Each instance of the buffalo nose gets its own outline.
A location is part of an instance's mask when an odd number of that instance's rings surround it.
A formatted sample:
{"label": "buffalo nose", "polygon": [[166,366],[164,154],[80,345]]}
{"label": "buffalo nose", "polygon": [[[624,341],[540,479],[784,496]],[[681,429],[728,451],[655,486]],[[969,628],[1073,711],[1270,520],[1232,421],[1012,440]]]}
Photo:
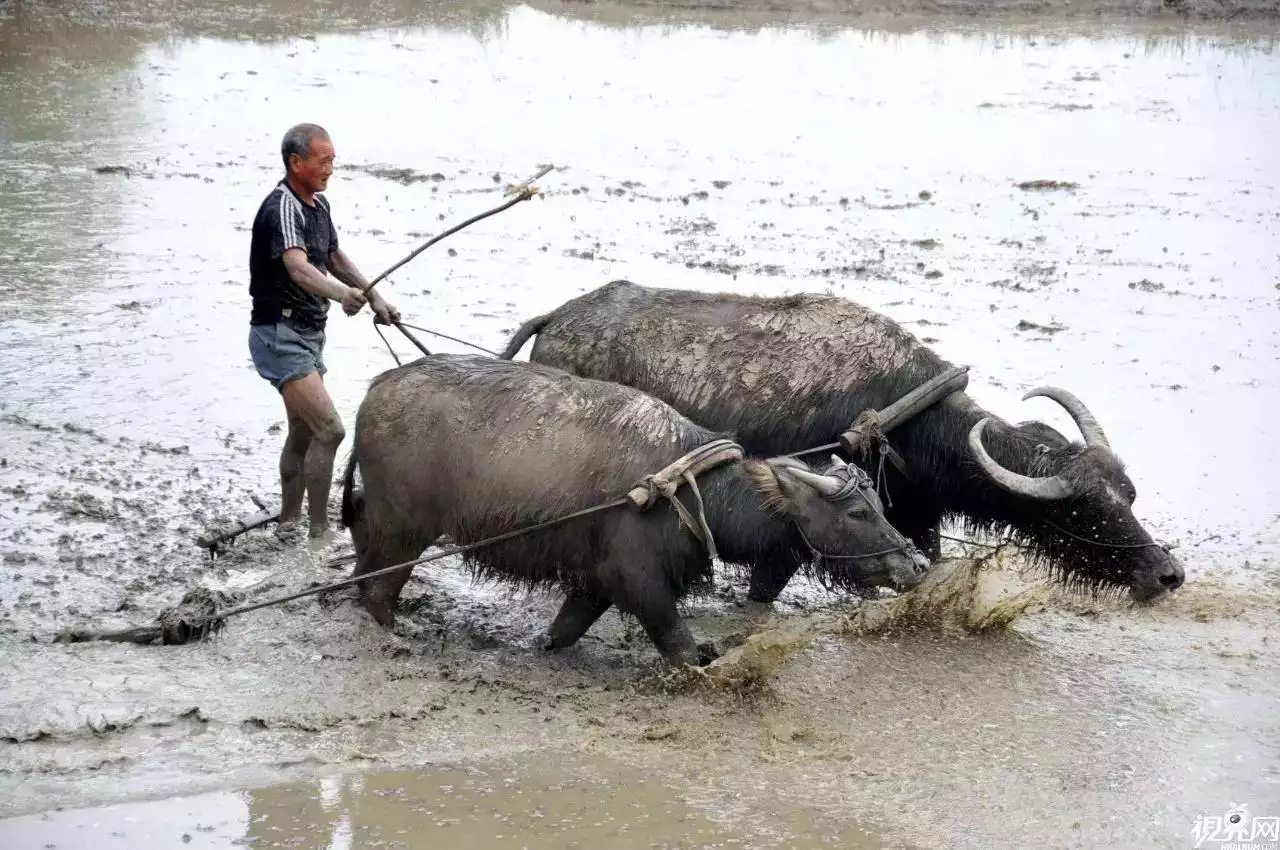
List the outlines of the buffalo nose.
{"label": "buffalo nose", "polygon": [[1185,580],[1185,574],[1183,568],[1176,564],[1161,573],[1158,580],[1163,587],[1169,591],[1173,591],[1181,587]]}

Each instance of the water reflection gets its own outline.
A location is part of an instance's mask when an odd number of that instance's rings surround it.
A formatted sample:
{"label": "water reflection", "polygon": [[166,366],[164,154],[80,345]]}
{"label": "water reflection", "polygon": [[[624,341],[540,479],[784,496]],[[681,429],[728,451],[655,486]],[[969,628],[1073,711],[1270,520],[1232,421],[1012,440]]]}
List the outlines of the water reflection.
{"label": "water reflection", "polygon": [[465,847],[481,850],[560,850],[567,847],[617,849],[722,847],[757,848],[789,847],[798,850],[833,847],[866,850],[883,846],[873,833],[852,823],[832,824],[816,813],[761,800],[752,802],[746,815],[717,813],[713,801],[697,807],[686,801],[678,783],[595,756],[543,753],[521,758],[452,769],[382,771],[341,775],[245,792],[250,811],[243,844],[251,849],[281,846],[330,850],[385,846],[410,848]]}
{"label": "water reflection", "polygon": [[383,847],[403,850],[454,847],[476,850],[564,850],[568,848],[627,850],[658,848],[765,848],[875,850],[885,845],[873,833],[853,823],[833,823],[815,813],[760,799],[743,818],[715,814],[713,805],[697,806],[684,802],[680,792],[659,778],[599,757],[547,753],[466,767],[339,774],[266,787],[0,821],[0,841],[11,847],[53,846],[61,850],[112,850],[143,847],[225,848],[323,850]]}

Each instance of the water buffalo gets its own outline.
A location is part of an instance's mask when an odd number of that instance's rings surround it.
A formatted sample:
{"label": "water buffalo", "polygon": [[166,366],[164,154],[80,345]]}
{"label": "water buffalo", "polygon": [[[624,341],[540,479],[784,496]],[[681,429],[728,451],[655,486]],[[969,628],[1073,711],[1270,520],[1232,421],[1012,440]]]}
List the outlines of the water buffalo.
{"label": "water buffalo", "polygon": [[[952,366],[890,318],[843,298],[812,293],[773,298],[641,287],[628,281],[613,281],[522,325],[501,356],[510,359],[536,334],[529,359],[591,378],[620,382],[652,394],[706,427],[733,431],[747,452],[785,454],[832,442],[865,409],[881,409]],[[1025,395],[1051,398],[1066,409],[1082,432],[1084,443],[1074,443],[1044,423],[1010,424],[980,407],[965,392],[957,392],[892,431],[891,442],[904,461],[910,480],[887,465],[888,517],[936,560],[940,520],[961,519],[969,531],[1009,532],[1057,581],[1095,593],[1129,588],[1132,598],[1145,602],[1181,586],[1184,570],[1167,550],[1155,542],[1130,510],[1137,494],[1097,420],[1073,394],[1048,386]],[[781,562],[775,571],[764,566],[753,573],[749,598],[767,603],[775,599],[795,571]]]}
{"label": "water buffalo", "polygon": [[[442,533],[463,545],[607,502],[694,449],[726,436],[695,424],[664,403],[634,388],[575,376],[547,366],[481,356],[434,354],[380,374],[371,384],[359,408],[342,497],[342,521],[352,532],[358,558],[354,576],[413,560]],[[709,660],[677,613],[676,601],[711,578],[710,551],[680,521],[669,502],[642,511],[628,504],[474,550],[465,556],[474,573],[532,588],[558,585],[567,596],[544,640],[548,650],[573,645],[612,604],[637,618],[664,658],[673,663]],[[706,522],[723,563],[745,565],[769,559],[809,568],[832,585],[881,584],[903,590],[918,584],[929,564],[921,553],[887,522],[870,478],[862,470],[837,459],[822,474],[791,458],[760,459],[746,456],[698,475]],[[382,625],[393,623],[393,609],[410,571],[408,567],[361,583],[361,603]],[[698,502],[687,484],[674,493],[692,513]],[[363,487],[354,491],[356,469]]]}

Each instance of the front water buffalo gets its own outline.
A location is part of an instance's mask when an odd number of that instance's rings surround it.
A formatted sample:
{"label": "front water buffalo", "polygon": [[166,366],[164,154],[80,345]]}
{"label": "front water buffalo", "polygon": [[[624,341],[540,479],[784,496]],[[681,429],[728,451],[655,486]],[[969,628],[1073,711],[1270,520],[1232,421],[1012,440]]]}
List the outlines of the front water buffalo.
{"label": "front water buffalo", "polygon": [[[356,416],[352,455],[345,474],[342,515],[357,548],[356,576],[412,560],[443,533],[462,545],[609,502],[691,451],[725,436],[695,424],[667,405],[633,388],[574,376],[546,366],[477,356],[432,355],[383,373],[372,382]],[[470,551],[465,558],[476,573],[529,587],[558,585],[567,596],[546,637],[548,649],[573,645],[611,605],[636,617],[668,662],[696,662],[701,657],[689,630],[677,614],[676,601],[711,578],[709,549],[682,522],[668,502],[643,511],[627,504]],[[722,562],[744,565],[771,558],[796,568],[809,564],[820,577],[836,585],[883,584],[903,590],[918,584],[929,564],[922,554],[887,522],[868,475],[837,460],[822,474],[790,458],[754,459],[747,457],[713,467],[697,477],[707,527]],[[360,583],[362,604],[381,623],[388,626],[410,567]],[[696,518],[696,495],[687,484],[674,494]],[[358,467],[363,488],[353,490]]]}
{"label": "front water buffalo", "polygon": [[[879,410],[952,367],[892,319],[846,299],[816,294],[771,298],[650,288],[615,280],[523,325],[501,356],[510,359],[536,333],[529,359],[588,377],[624,383],[656,396],[706,427],[732,431],[747,452],[785,454],[832,442],[866,409]],[[936,559],[940,519],[961,518],[969,531],[1008,532],[1062,583],[1094,591],[1128,587],[1136,600],[1151,600],[1183,584],[1184,570],[1165,548],[1156,543],[1131,512],[1136,492],[1097,421],[1080,401],[1064,390],[1048,387],[1026,394],[1052,398],[1069,412],[1082,432],[1084,444],[1072,442],[1051,427],[1035,422],[1013,425],[981,408],[965,392],[956,392],[898,427],[889,435],[911,478],[886,464],[890,521]],[[749,598],[774,601],[794,572],[787,563],[753,572]]]}

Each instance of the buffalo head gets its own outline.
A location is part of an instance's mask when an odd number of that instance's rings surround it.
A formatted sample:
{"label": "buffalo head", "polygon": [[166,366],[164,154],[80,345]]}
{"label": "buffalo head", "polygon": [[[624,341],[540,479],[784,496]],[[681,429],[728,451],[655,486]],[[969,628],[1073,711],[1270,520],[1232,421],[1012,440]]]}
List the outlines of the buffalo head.
{"label": "buffalo head", "polygon": [[853,587],[873,585],[906,590],[918,585],[930,566],[928,559],[886,520],[881,501],[865,471],[834,456],[831,465],[820,474],[792,458],[781,457],[754,464],[749,471],[759,489],[770,495],[769,506],[794,522],[805,545],[814,556],[819,578],[829,586]]}
{"label": "buffalo head", "polygon": [[1185,571],[1165,547],[1155,542],[1131,511],[1137,492],[1112,449],[1100,424],[1081,401],[1068,391],[1055,387],[1039,387],[1022,398],[1045,397],[1057,402],[1070,414],[1083,436],[1084,444],[1074,443],[1041,423],[1027,423],[1006,431],[998,451],[1028,472],[1015,472],[994,459],[984,444],[984,435],[996,446],[997,436],[987,434],[989,417],[977,422],[969,433],[969,447],[982,470],[998,487],[1024,501],[1019,512],[1027,515],[1025,541],[1040,557],[1059,565],[1074,583],[1098,588],[1127,586],[1136,601],[1149,601],[1182,586]]}

